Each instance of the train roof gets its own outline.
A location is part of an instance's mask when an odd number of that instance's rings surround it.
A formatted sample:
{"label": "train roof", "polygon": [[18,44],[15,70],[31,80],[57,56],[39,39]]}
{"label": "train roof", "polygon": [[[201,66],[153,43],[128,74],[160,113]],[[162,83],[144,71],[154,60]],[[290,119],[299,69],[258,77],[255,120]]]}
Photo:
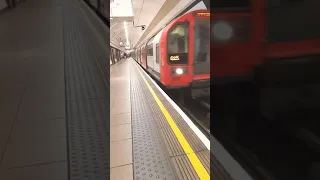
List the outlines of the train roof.
{"label": "train roof", "polygon": [[[206,10],[207,11],[209,10],[206,4],[205,0],[195,0],[194,2],[189,5],[183,10],[174,16],[161,28],[155,33],[147,39],[147,42],[154,37],[166,27],[171,23],[175,21],[175,20],[188,14],[194,12],[198,11],[202,11]],[[145,42],[138,44],[137,48],[139,48],[146,44],[146,42]]]}

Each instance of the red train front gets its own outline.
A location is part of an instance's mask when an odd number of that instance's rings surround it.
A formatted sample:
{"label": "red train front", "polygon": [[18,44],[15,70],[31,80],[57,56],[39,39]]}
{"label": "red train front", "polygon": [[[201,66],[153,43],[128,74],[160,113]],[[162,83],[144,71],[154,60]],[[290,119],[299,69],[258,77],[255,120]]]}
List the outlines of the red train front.
{"label": "red train front", "polygon": [[320,93],[320,75],[319,71],[320,61],[320,22],[314,19],[320,16],[320,1],[314,0],[227,0],[217,2],[211,1],[212,12],[211,37],[211,100],[211,104],[216,116],[227,117],[234,120],[227,125],[231,127],[237,127],[237,134],[241,131],[245,134],[249,126],[260,123],[259,127],[268,127],[268,124],[288,125],[312,129],[320,138],[319,126],[315,125],[319,118],[318,107],[320,107]]}
{"label": "red train front", "polygon": [[314,0],[307,1],[293,0],[287,0],[283,1],[275,0],[225,0],[227,1],[212,2],[211,5],[215,14],[212,15],[211,54],[212,61],[211,66],[211,71],[214,77],[213,80],[223,80],[227,83],[242,79],[248,79],[257,65],[261,65],[280,58],[293,59],[300,56],[317,55],[320,53],[320,24],[313,19],[320,16],[318,9],[320,5],[320,1]]}
{"label": "red train front", "polygon": [[210,12],[207,10],[198,10],[189,12],[177,18],[171,22],[163,29],[137,49],[134,52],[134,56],[137,62],[164,85],[168,88],[191,88],[191,93],[194,98],[207,97],[210,95]]}

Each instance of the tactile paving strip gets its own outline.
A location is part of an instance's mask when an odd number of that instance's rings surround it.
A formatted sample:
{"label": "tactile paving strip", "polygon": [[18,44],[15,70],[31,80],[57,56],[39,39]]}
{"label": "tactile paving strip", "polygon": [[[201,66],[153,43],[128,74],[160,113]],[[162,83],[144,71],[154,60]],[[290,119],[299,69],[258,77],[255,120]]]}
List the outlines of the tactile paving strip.
{"label": "tactile paving strip", "polygon": [[[178,178],[182,180],[188,180],[199,179],[188,158],[185,154],[179,142],[176,138],[171,128],[157,104],[152,95],[147,88],[144,82],[141,83],[142,89],[149,93],[145,94],[152,110],[154,118],[160,131],[166,145],[169,153],[171,157],[171,160],[174,165],[174,169],[177,174]],[[171,105],[157,88],[149,79],[144,73],[142,73],[145,78],[149,83],[152,88],[163,104],[177,125],[196,154],[199,159],[202,163],[209,174],[210,174],[210,167],[212,172],[211,176],[215,179],[224,180],[228,180],[232,179],[222,165],[213,157],[213,159],[210,159],[210,152],[206,148],[202,142],[183,119],[177,111]]]}
{"label": "tactile paving strip", "polygon": [[[179,180],[200,180],[195,171],[186,154],[183,155],[181,155],[173,157],[171,159],[176,169],[180,169],[177,172]],[[210,169],[210,155],[209,151],[200,151],[202,152],[197,152],[196,154],[203,164],[205,168],[209,173]],[[220,179],[213,175],[213,179],[221,180],[223,179]]]}
{"label": "tactile paving strip", "polygon": [[[180,115],[172,106],[155,86],[149,79],[148,77],[145,77],[148,81],[152,88],[163,104],[185,137],[195,152],[200,151],[207,150],[203,143],[202,142],[193,131]],[[180,152],[178,153],[173,153],[169,155],[173,156],[180,155],[184,153],[169,124],[154,99],[151,93],[146,93],[147,98],[151,107],[157,123],[159,129],[161,129],[163,135],[166,142],[166,144],[177,144],[171,147],[177,148],[181,149],[175,152]],[[169,148],[169,151],[174,151],[172,148]],[[143,88],[147,88],[145,84],[141,85],[145,87]]]}
{"label": "tactile paving strip", "polygon": [[[88,39],[88,32],[84,23],[79,4],[74,0],[65,0],[63,3],[64,37],[65,65],[65,70],[67,106],[67,123],[68,145],[69,180],[97,180],[108,179],[110,175],[109,170],[109,134],[109,130],[107,125],[107,121],[110,117],[109,108],[109,88],[104,82],[102,73],[97,70],[99,65],[96,62],[97,58],[103,56],[104,52],[93,51]],[[104,59],[109,62],[108,57]]]}
{"label": "tactile paving strip", "polygon": [[[199,178],[192,165],[181,146],[174,133],[163,114],[153,97],[143,79],[139,73],[138,76],[141,83],[140,88],[146,92],[145,95],[147,100],[150,105],[152,111],[152,115],[157,125],[163,140],[163,142],[166,146],[175,171],[177,173],[178,179],[184,180],[188,180],[199,179]],[[179,114],[171,107],[164,104],[168,103],[164,96],[160,93],[149,79],[146,76],[145,78],[149,83],[155,92],[170,114],[173,119],[174,120],[194,151],[195,152],[199,151],[208,150],[206,148],[200,140],[185,122]],[[210,154],[206,154],[207,158],[210,159]],[[199,159],[204,165],[203,159],[199,158]],[[208,174],[211,172],[207,170]]]}
{"label": "tactile paving strip", "polygon": [[131,97],[133,136],[133,156],[134,178],[136,180],[174,180],[175,177],[172,171],[171,166],[167,152],[165,148],[162,143],[162,140],[157,129],[157,127],[153,119],[152,113],[149,106],[145,96],[145,92],[141,91],[141,86],[143,82],[138,79],[140,75],[133,66],[131,69]]}
{"label": "tactile paving strip", "polygon": [[[156,94],[162,102],[162,103],[169,113],[170,115],[186,138],[192,148],[195,152],[200,151],[207,150],[203,143],[202,142],[193,131],[180,115],[172,106],[166,99],[162,94],[149,79],[147,76],[146,78],[149,82],[149,83]],[[166,144],[169,143],[179,144],[178,140],[176,139],[170,126],[154,99],[151,93],[146,93],[147,98],[151,106],[159,129],[163,129],[162,131],[164,136],[165,138]],[[181,147],[179,146],[174,146],[176,147],[180,147],[180,148],[179,152],[184,153]],[[171,156],[180,155],[182,155],[179,153],[177,154],[170,154]],[[165,134],[169,134],[169,136],[165,135],[164,135]]]}

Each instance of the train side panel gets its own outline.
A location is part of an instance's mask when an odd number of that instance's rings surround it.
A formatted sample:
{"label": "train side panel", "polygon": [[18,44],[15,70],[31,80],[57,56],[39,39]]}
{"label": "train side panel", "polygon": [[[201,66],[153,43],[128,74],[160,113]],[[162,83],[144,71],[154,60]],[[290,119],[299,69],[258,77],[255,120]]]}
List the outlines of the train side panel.
{"label": "train side panel", "polygon": [[153,54],[154,60],[153,69],[160,74],[161,73],[160,70],[160,63],[161,65],[160,61],[161,57],[160,51],[161,47],[160,44],[160,40],[162,33],[162,31],[160,31],[155,37],[153,40]]}
{"label": "train side panel", "polygon": [[141,54],[141,51],[140,46],[137,50],[137,61],[140,65]]}
{"label": "train side panel", "polygon": [[161,30],[156,36],[149,40],[147,47],[147,51],[148,57],[147,55],[148,60],[147,69],[151,75],[160,80],[160,53],[159,55],[160,49],[159,42],[162,32]]}
{"label": "train side panel", "polygon": [[[193,63],[192,61],[192,57],[189,50],[192,45],[189,40],[190,21],[185,15],[180,17],[173,21],[168,25],[164,29],[160,39],[161,53],[160,79],[163,84],[169,88],[174,88],[189,87],[192,77],[192,72],[190,72]],[[175,70],[180,69],[184,72],[181,74],[177,74]]]}
{"label": "train side panel", "polygon": [[146,68],[147,70],[152,72],[154,69],[154,61],[153,46],[153,42],[152,41],[148,42],[148,43],[146,47],[147,51],[147,66]]}
{"label": "train side panel", "polygon": [[142,49],[142,57],[141,64],[144,69],[148,68],[147,67],[147,57],[146,46],[143,46]]}

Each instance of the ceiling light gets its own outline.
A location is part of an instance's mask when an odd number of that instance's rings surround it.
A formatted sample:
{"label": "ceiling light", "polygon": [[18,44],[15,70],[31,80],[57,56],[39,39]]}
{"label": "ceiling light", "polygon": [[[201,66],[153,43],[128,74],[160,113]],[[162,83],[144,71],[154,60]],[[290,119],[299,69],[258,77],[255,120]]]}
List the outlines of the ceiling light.
{"label": "ceiling light", "polygon": [[127,41],[126,44],[129,45],[128,31],[127,27],[127,23],[128,22],[124,21],[124,27],[125,31],[126,41]]}
{"label": "ceiling light", "polygon": [[113,8],[114,8],[120,5],[120,3],[118,1],[114,0],[114,1],[110,3],[110,7]]}

